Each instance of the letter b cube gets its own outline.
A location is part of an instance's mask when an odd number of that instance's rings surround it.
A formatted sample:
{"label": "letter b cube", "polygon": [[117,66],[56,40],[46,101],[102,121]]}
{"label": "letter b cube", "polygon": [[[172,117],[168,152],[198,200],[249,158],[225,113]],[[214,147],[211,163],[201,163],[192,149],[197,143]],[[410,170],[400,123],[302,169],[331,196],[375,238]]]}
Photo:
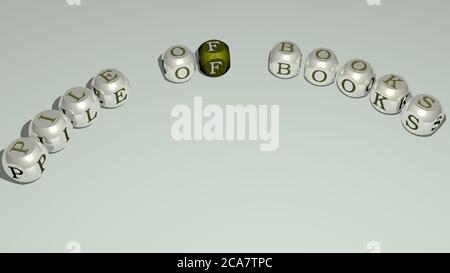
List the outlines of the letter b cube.
{"label": "letter b cube", "polygon": [[283,41],[275,45],[271,51],[269,55],[269,59],[268,68],[271,73],[275,76],[279,78],[287,79],[292,78],[298,75],[300,71],[301,62],[302,58],[302,54],[299,48],[295,43],[287,41]]}

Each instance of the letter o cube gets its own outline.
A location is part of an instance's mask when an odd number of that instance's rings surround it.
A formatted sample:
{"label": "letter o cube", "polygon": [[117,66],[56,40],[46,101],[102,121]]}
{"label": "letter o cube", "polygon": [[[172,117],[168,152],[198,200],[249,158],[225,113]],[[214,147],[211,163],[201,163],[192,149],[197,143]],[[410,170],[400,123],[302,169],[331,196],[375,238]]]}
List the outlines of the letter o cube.
{"label": "letter o cube", "polygon": [[167,80],[171,82],[177,83],[181,83],[186,82],[192,78],[196,70],[194,54],[186,47],[181,45],[177,45],[171,47],[163,54],[162,59],[164,70],[164,75]]}

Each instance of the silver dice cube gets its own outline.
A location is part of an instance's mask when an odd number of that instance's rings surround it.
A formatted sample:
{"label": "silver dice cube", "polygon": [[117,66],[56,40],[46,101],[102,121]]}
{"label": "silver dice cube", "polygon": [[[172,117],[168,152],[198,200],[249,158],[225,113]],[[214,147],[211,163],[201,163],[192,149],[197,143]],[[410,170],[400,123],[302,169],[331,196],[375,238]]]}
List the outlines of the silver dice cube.
{"label": "silver dice cube", "polygon": [[196,62],[193,53],[186,47],[182,45],[171,46],[163,55],[162,60],[164,71],[164,75],[167,80],[171,82],[177,83],[181,83],[186,82],[192,78],[196,70]]}
{"label": "silver dice cube", "polygon": [[68,90],[61,98],[59,104],[59,109],[70,119],[72,123],[74,128],[83,128],[89,126],[96,120],[100,106],[99,98],[95,95],[93,91],[83,87],[75,87]]}
{"label": "silver dice cube", "polygon": [[50,153],[58,152],[64,149],[67,145],[70,139],[73,127],[68,117],[61,112],[56,110],[49,110],[38,113],[31,122],[29,129],[29,135],[37,140],[43,144]]}
{"label": "silver dice cube", "polygon": [[413,97],[408,101],[401,113],[401,117],[402,123],[405,129],[411,133],[420,136],[427,136],[431,135],[437,131],[444,122],[446,116],[442,109],[441,105],[437,99],[430,95],[422,94]]}
{"label": "silver dice cube", "polygon": [[268,63],[268,68],[271,73],[278,78],[287,79],[295,77],[299,74],[302,58],[302,54],[299,48],[295,43],[287,41],[283,41],[275,45],[271,51],[270,51]]}
{"label": "silver dice cube", "polygon": [[304,76],[307,81],[314,85],[319,86],[326,86],[331,84],[335,82],[338,64],[337,58],[335,54],[332,50],[324,48],[319,48],[311,52],[307,58],[305,63]]}
{"label": "silver dice cube", "polygon": [[374,71],[370,64],[366,61],[361,59],[353,59],[348,62],[341,68],[337,74],[337,84],[340,91],[344,94],[350,97],[357,98],[366,96],[370,92],[374,85],[376,76]]}
{"label": "silver dice cube", "polygon": [[127,100],[130,90],[129,81],[123,73],[116,69],[111,68],[109,69],[105,69],[101,71],[92,79],[90,87],[99,98],[101,106],[105,108],[116,108],[122,106]]}
{"label": "silver dice cube", "polygon": [[42,175],[46,168],[46,162],[49,154],[45,146],[35,139],[30,137],[17,139],[6,148],[2,157],[2,165],[6,174],[12,179],[18,183],[29,183],[38,180]]}
{"label": "silver dice cube", "polygon": [[388,74],[378,79],[375,84],[370,94],[370,101],[374,108],[380,112],[386,114],[398,114],[406,104],[411,97],[411,93],[409,90],[408,84],[406,82],[401,76],[393,74]]}

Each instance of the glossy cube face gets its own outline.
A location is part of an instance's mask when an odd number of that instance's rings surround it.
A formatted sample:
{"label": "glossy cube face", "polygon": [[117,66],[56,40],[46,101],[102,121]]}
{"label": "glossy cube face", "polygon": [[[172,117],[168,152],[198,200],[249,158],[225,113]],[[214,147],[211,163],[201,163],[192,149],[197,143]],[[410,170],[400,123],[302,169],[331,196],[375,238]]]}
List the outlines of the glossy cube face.
{"label": "glossy cube face", "polygon": [[371,66],[367,61],[360,59],[352,59],[343,66],[339,71],[337,75],[337,84],[340,91],[347,96],[357,98],[366,96],[372,89],[375,82],[375,74]]}
{"label": "glossy cube face", "polygon": [[326,86],[331,84],[335,81],[338,64],[337,58],[333,51],[329,49],[323,48],[319,48],[311,52],[306,61],[305,66],[304,76],[307,81],[314,85],[319,86]]}
{"label": "glossy cube face", "polygon": [[404,79],[401,76],[393,74],[388,74],[378,79],[375,84],[370,94],[370,101],[373,107],[380,112],[386,114],[396,114],[400,112],[407,102],[411,97],[408,85]]}
{"label": "glossy cube face", "polygon": [[75,87],[68,90],[61,98],[59,104],[59,108],[70,120],[75,128],[83,128],[89,126],[96,120],[100,106],[99,98],[95,95],[93,91],[83,87]]}
{"label": "glossy cube face", "polygon": [[167,80],[176,83],[181,83],[186,82],[192,78],[196,70],[195,58],[193,53],[186,47],[181,45],[177,45],[169,48],[163,55],[162,59],[163,63],[164,71],[164,75]]}
{"label": "glossy cube face", "polygon": [[438,100],[434,97],[430,95],[422,94],[423,95],[418,95],[409,100],[402,111],[401,116],[402,123],[405,129],[411,133],[420,136],[428,136],[433,134],[438,130],[445,120],[445,114],[442,109],[441,105]]}
{"label": "glossy cube face", "polygon": [[231,65],[230,54],[229,48],[227,44],[219,40],[210,40],[205,42],[199,47],[198,52],[198,58],[199,68],[202,73],[207,76],[212,77],[218,77],[223,75],[229,70]]}
{"label": "glossy cube face", "polygon": [[292,78],[299,75],[302,58],[302,54],[299,48],[295,43],[288,41],[284,41],[275,45],[270,52],[269,56],[268,67],[269,71],[275,76],[279,78],[286,79]]}
{"label": "glossy cube face", "polygon": [[54,110],[49,110],[38,113],[31,122],[30,126],[29,131],[30,136],[34,138],[45,146],[48,152],[52,153],[60,151],[64,149],[67,145],[70,139],[70,136],[72,132],[72,125],[70,121],[62,112]]}
{"label": "glossy cube face", "polygon": [[42,175],[46,168],[47,159],[49,154],[45,146],[33,138],[28,137],[26,138],[21,138],[11,143],[5,150],[2,159],[2,165],[6,174],[12,179],[18,183],[29,183],[39,179]]}
{"label": "glossy cube face", "polygon": [[116,108],[121,106],[127,101],[129,94],[130,89],[129,82],[125,75],[118,70],[112,68],[110,69],[105,69],[99,72],[93,79],[90,87],[98,97],[100,101],[101,106],[105,108]]}

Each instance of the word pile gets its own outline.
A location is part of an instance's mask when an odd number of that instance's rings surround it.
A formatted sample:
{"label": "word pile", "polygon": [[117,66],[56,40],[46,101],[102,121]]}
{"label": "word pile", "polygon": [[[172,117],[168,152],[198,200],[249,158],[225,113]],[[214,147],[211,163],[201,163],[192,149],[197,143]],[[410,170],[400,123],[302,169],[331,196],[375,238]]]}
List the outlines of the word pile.
{"label": "word pile", "polygon": [[42,175],[46,168],[46,164],[50,153],[55,153],[63,150],[71,139],[71,135],[73,128],[83,128],[89,126],[96,120],[100,107],[109,108],[116,108],[124,104],[128,96],[129,90],[129,81],[121,72],[116,69],[104,69],[97,74],[89,83],[88,88],[82,87],[75,87],[70,89],[60,98],[59,103],[58,110],[46,110],[39,113],[32,119],[29,128],[29,136],[18,139],[14,141],[6,148],[2,157],[2,165],[6,174],[16,182],[23,184],[30,183],[39,179]]}

